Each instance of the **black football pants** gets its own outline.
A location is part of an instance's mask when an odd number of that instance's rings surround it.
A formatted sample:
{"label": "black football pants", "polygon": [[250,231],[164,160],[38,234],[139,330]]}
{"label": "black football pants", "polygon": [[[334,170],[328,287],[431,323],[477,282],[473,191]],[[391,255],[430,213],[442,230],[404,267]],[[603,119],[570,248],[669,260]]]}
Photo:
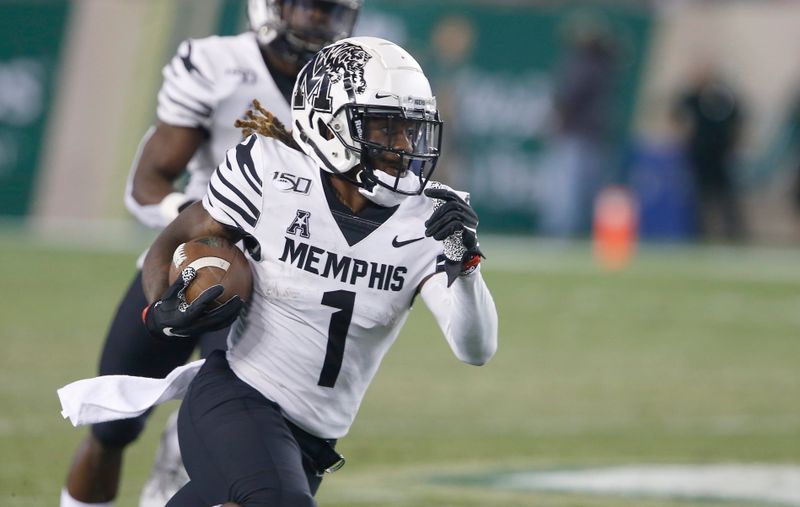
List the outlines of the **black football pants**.
{"label": "black football pants", "polygon": [[[226,348],[226,340],[228,329],[208,333],[198,338],[188,338],[175,343],[162,342],[149,335],[141,320],[141,312],[147,304],[142,287],[142,272],[138,271],[119,306],[107,334],[100,360],[99,375],[117,374],[158,378],[163,378],[175,368],[186,363],[196,346],[200,344],[202,357],[207,357],[213,350]],[[139,437],[150,411],[138,417],[92,425],[92,433],[103,444],[110,447],[125,447]]]}
{"label": "black football pants", "polygon": [[330,450],[336,441],[320,439],[302,431],[285,420],[278,405],[238,378],[230,368],[223,352],[217,351],[211,354],[190,386],[181,405],[178,422],[180,450],[191,481],[168,502],[167,507],[202,507],[230,502],[234,502],[244,507],[312,507],[316,505],[313,497],[322,481],[315,472],[318,468],[315,454],[321,445],[327,445]]}

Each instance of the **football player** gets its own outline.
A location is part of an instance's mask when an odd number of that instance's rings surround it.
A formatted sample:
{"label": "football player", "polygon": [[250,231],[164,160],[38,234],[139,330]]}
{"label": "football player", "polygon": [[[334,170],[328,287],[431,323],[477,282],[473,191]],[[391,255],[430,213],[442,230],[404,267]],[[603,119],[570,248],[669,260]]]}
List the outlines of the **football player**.
{"label": "football player", "polygon": [[[162,228],[175,218],[182,209],[203,196],[212,173],[227,148],[241,141],[241,134],[233,123],[244,114],[253,99],[257,98],[281,120],[288,121],[290,113],[289,99],[298,71],[323,45],[350,36],[363,0],[248,0],[248,17],[252,30],[237,36],[187,40],[181,44],[175,56],[163,69],[163,83],[158,95],[157,123],[143,138],[127,184],[125,202],[130,211],[145,225]],[[204,356],[212,350],[225,347],[226,330],[211,331],[205,335],[170,343],[157,343],[141,325],[140,314],[146,302],[142,291],[141,273],[137,272],[118,308],[106,338],[100,361],[99,373],[162,377],[187,360],[199,342]],[[140,417],[95,425],[77,450],[61,496],[61,507],[110,506],[117,494],[124,449],[140,435],[147,417],[146,413]],[[175,451],[159,450],[159,460],[143,494],[142,505],[162,505],[187,479]],[[186,172],[189,180],[182,192],[176,190],[176,182]],[[170,444],[173,437],[167,431],[161,444]]]}
{"label": "football player", "polygon": [[333,446],[348,432],[367,388],[387,350],[398,336],[417,294],[429,306],[455,355],[467,364],[482,365],[494,355],[497,345],[497,312],[480,272],[481,255],[476,232],[478,217],[463,194],[429,180],[438,160],[442,126],[429,83],[415,59],[395,44],[375,37],[348,38],[323,49],[300,72],[292,96],[292,138],[282,141],[255,134],[229,151],[211,178],[203,200],[190,206],[156,238],[144,262],[144,291],[151,303],[142,315],[149,332],[164,341],[181,343],[186,330],[220,325],[219,310],[205,312],[204,302],[215,299],[222,287],[213,287],[187,307],[180,297],[189,272],[168,288],[167,275],[174,249],[183,242],[202,236],[220,236],[247,244],[255,288],[242,316],[231,327],[227,351],[215,351],[208,357],[185,393],[178,420],[180,447],[191,480],[166,504],[171,507],[225,504],[303,507],[315,505],[313,497],[325,473],[338,469],[344,462]]}

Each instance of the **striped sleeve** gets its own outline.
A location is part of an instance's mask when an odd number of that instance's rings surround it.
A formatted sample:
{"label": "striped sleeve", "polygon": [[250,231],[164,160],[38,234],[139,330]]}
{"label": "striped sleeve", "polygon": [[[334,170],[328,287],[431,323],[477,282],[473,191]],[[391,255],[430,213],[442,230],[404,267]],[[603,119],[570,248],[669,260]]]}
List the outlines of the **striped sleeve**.
{"label": "striped sleeve", "polygon": [[246,234],[252,235],[260,217],[263,203],[262,188],[264,161],[261,144],[256,135],[252,135],[227,152],[224,160],[215,171],[210,180],[206,194],[203,200],[203,206],[213,218],[219,222],[239,230]]}
{"label": "striped sleeve", "polygon": [[202,49],[211,41],[188,40],[181,43],[176,54],[162,70],[163,82],[158,95],[157,115],[160,120],[170,125],[188,127],[210,127],[213,113],[217,105],[211,61]]}

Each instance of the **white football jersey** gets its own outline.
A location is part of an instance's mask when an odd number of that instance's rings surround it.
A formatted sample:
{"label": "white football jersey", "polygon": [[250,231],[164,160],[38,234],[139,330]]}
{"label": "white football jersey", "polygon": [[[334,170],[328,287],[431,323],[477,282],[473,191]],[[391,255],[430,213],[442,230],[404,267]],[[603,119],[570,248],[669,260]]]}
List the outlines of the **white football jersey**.
{"label": "white football jersey", "polygon": [[424,222],[433,211],[433,201],[423,196],[409,196],[385,222],[351,246],[337,223],[327,199],[321,173],[311,158],[270,138],[252,136],[230,151],[211,179],[203,205],[216,221],[238,228],[259,243],[251,261],[254,278],[254,295],[229,336],[228,360],[235,374],[281,406],[287,418],[312,434],[325,438],[339,438],[347,433],[371,379],[408,316],[417,289],[426,277],[437,272],[437,261],[442,252],[442,243],[424,236]]}
{"label": "white football jersey", "polygon": [[[279,119],[286,124],[291,121],[290,106],[268,70],[253,32],[247,32],[234,36],[213,36],[201,39],[190,39],[181,43],[176,54],[162,70],[163,82],[158,95],[157,118],[171,126],[203,128],[209,133],[208,140],[197,151],[187,167],[189,178],[184,193],[193,200],[200,200],[205,193],[210,176],[228,149],[242,140],[241,130],[234,127],[234,121],[243,117],[255,97]],[[137,217],[148,225],[156,225],[145,217]],[[129,194],[133,173],[137,164],[135,160],[129,182]]]}

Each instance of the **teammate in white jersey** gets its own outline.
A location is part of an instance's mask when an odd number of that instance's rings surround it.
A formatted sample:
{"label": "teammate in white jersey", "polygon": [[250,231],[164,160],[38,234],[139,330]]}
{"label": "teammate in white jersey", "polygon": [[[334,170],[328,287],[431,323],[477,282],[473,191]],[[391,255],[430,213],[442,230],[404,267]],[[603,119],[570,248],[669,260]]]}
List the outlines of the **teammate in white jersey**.
{"label": "teammate in white jersey", "polygon": [[[174,57],[163,69],[163,83],[158,95],[157,123],[143,138],[128,181],[125,202],[132,213],[145,225],[162,228],[175,218],[182,208],[203,197],[211,175],[227,149],[241,140],[241,133],[234,125],[256,97],[283,121],[290,119],[289,99],[298,71],[321,47],[351,34],[362,0],[249,0],[248,15],[252,30],[236,36],[198,39],[183,41]],[[204,356],[218,348],[224,348],[227,330],[212,331],[216,326],[205,326],[209,333],[177,343],[157,343],[140,323],[141,308],[146,304],[141,285],[141,273],[137,272],[115,315],[105,341],[99,368],[100,374],[119,374],[162,377],[187,360],[199,341]],[[140,435],[147,418],[147,414],[137,418],[95,425],[77,450],[61,496],[61,507],[111,505],[117,494],[124,449]],[[171,496],[186,480],[179,473],[180,457],[163,456],[171,459],[173,471],[157,471],[145,492],[142,505],[163,504],[157,497],[147,504],[145,496],[156,494]],[[185,190],[176,191],[176,182],[186,172],[189,177]],[[233,316],[238,310],[230,306],[226,311]],[[173,488],[166,492],[151,491],[155,488]]]}
{"label": "teammate in white jersey", "polygon": [[[429,180],[438,159],[442,126],[429,83],[414,58],[396,44],[372,37],[345,39],[321,50],[299,74],[292,98],[292,139],[285,142],[255,134],[228,152],[211,179],[204,200],[189,207],[157,237],[144,262],[144,292],[152,302],[142,315],[149,331],[163,340],[183,340],[177,336],[215,313],[201,313],[205,304],[179,305],[183,278],[167,289],[167,274],[174,249],[181,243],[201,236],[220,236],[247,244],[255,286],[245,311],[230,330],[227,352],[212,352],[189,387],[179,413],[179,440],[190,482],[169,501],[168,507],[226,504],[246,506],[311,506],[323,474],[338,469],[344,462],[334,449],[335,441],[346,434],[382,358],[399,333],[418,294],[430,308],[458,359],[480,366],[491,358],[497,347],[497,311],[479,270],[481,256],[476,235],[477,216],[461,194]],[[221,287],[207,290],[208,301]]]}

